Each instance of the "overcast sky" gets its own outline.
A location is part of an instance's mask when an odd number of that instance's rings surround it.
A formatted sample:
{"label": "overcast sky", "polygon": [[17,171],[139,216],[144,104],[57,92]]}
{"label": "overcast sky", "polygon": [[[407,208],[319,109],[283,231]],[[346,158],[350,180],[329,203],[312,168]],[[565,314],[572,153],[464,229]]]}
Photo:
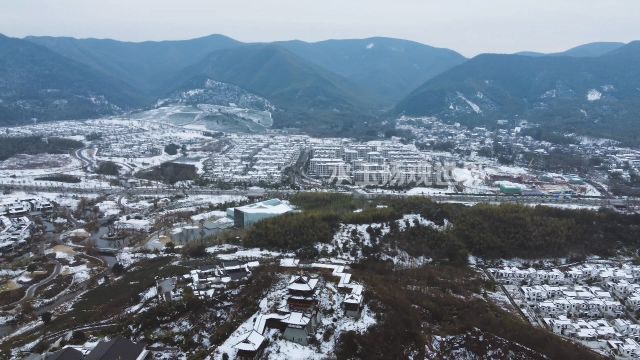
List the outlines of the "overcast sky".
{"label": "overcast sky", "polygon": [[0,0],[0,33],[11,36],[43,35],[106,38],[135,41],[191,38],[215,33],[224,34],[242,41],[267,41],[296,39],[315,41],[333,38],[358,38],[374,36],[386,36],[408,39],[439,47],[448,47],[469,56],[484,52],[513,52],[525,50],[549,52],[562,50],[580,44],[596,41],[628,41],[640,38],[640,0],[374,0],[66,0]]}

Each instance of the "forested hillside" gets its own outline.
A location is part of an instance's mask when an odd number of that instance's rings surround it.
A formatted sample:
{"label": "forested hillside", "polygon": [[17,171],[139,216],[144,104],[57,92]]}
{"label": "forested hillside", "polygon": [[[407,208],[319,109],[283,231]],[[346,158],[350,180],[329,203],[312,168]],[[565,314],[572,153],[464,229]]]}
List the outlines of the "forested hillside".
{"label": "forested hillside", "polygon": [[637,115],[640,110],[640,70],[636,65],[640,59],[640,42],[633,42],[599,56],[583,57],[559,56],[531,56],[486,54],[480,55],[428,81],[397,105],[396,114],[437,116],[448,121],[460,121],[470,124],[492,124],[501,119],[521,119],[539,123],[550,129],[601,137],[610,137],[633,143],[640,142],[640,129]]}
{"label": "forested hillside", "polygon": [[0,35],[0,125],[23,123],[34,119],[41,120],[76,119],[103,116],[144,105],[148,99],[142,96],[121,80],[100,73],[80,63],[65,57],[43,47],[24,40],[10,38]]}
{"label": "forested hillside", "polygon": [[[452,224],[444,229],[437,230],[431,227],[416,225],[400,231],[397,226],[392,225],[388,234],[382,236],[378,242],[364,252],[377,255],[385,248],[396,247],[415,257],[425,256],[435,259],[443,259],[455,264],[465,264],[469,254],[485,258],[524,258],[561,257],[593,255],[610,256],[626,248],[634,248],[640,246],[640,215],[626,215],[607,210],[595,211],[566,210],[542,206],[532,207],[510,204],[465,206],[457,204],[439,204],[424,198],[380,199],[372,203],[359,199],[353,199],[346,195],[305,193],[294,196],[292,202],[302,208],[304,212],[266,220],[258,223],[250,229],[245,240],[245,245],[274,249],[304,249],[316,242],[328,243],[340,223],[355,224],[390,223],[401,218],[403,214],[418,214],[438,225]],[[353,210],[363,208],[361,212],[354,213]],[[378,209],[379,204],[387,207]]]}

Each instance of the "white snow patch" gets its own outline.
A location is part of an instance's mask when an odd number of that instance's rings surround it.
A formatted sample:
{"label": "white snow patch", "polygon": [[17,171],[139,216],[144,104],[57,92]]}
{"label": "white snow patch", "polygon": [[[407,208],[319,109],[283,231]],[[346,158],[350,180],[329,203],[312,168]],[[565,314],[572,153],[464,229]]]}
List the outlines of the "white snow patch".
{"label": "white snow patch", "polygon": [[478,114],[482,113],[482,111],[478,105],[472,102],[465,97],[462,93],[458,92],[457,95],[458,97],[467,103],[467,104],[474,112]]}
{"label": "white snow patch", "polygon": [[600,100],[602,96],[602,93],[599,91],[595,89],[590,89],[587,94],[587,100],[592,102],[595,101]]}

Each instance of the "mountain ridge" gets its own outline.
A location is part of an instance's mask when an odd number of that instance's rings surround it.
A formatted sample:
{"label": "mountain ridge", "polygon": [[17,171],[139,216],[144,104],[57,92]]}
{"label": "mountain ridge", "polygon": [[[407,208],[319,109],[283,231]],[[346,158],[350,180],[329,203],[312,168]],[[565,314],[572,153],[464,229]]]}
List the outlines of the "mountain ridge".
{"label": "mountain ridge", "polygon": [[122,110],[134,108],[145,104],[148,99],[136,93],[134,89],[117,79],[100,74],[82,64],[62,56],[46,48],[21,39],[0,36],[0,120],[7,124],[16,124],[33,119],[45,120],[72,119],[109,115]]}
{"label": "mountain ridge", "polygon": [[458,119],[467,123],[491,123],[496,120],[521,118],[541,123],[559,131],[570,131],[591,135],[603,135],[638,142],[640,133],[637,124],[638,119],[633,114],[640,110],[640,72],[635,65],[640,58],[640,42],[633,42],[598,57],[564,57],[548,56],[536,57],[519,55],[491,54],[479,55],[464,63],[431,79],[413,92],[396,106],[394,113],[412,115],[436,116],[451,120]]}
{"label": "mountain ridge", "polygon": [[223,35],[215,34],[186,41],[178,40],[131,42],[125,42],[109,39],[78,39],[67,37],[27,37],[26,40],[44,46],[57,53],[85,64],[104,74],[127,80],[130,85],[137,88],[150,95],[157,95],[158,87],[169,77],[186,67],[194,64],[208,54],[216,50],[238,46],[242,43]]}
{"label": "mountain ridge", "polygon": [[[187,89],[191,84],[198,83],[211,79],[235,85],[247,90],[272,102],[276,107],[274,114],[274,125],[278,127],[294,127],[322,133],[322,129],[332,129],[338,131],[354,125],[345,118],[362,116],[370,117],[366,108],[370,105],[367,100],[359,96],[361,90],[343,78],[306,61],[278,45],[270,44],[249,44],[238,48],[215,51],[200,62],[186,69],[178,75],[176,79],[188,79],[184,84],[172,91]],[[302,121],[306,117],[311,117],[310,121]],[[317,123],[319,118],[325,123]]]}

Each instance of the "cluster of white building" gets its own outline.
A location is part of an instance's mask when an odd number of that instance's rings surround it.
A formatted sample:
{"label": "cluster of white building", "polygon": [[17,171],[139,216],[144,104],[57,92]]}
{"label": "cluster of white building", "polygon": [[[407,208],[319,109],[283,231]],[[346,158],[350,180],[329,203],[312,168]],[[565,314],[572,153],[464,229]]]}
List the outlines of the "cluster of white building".
{"label": "cluster of white building", "polygon": [[3,255],[11,254],[16,250],[27,245],[31,232],[32,222],[25,216],[14,218],[10,218],[6,216],[0,216],[0,254]]}
{"label": "cluster of white building", "polygon": [[32,212],[48,211],[53,209],[53,204],[48,200],[38,197],[32,197],[34,198],[13,199],[9,201],[0,202],[0,216],[20,216],[28,214]]}
{"label": "cluster of white building", "polygon": [[504,284],[513,284],[517,285],[532,284],[573,284],[583,282],[589,279],[600,283],[615,282],[623,280],[634,282],[640,281],[640,266],[628,264],[623,264],[619,266],[615,266],[608,262],[601,262],[599,263],[588,263],[567,267],[563,269],[539,269],[529,268],[523,269],[515,267],[493,268],[489,270],[498,281]]}
{"label": "cluster of white building", "polygon": [[401,185],[410,183],[430,185],[442,180],[438,178],[440,162],[429,155],[420,151],[412,144],[406,145],[396,141],[372,141],[364,143],[350,141],[343,139],[328,139],[324,140],[317,140],[312,146],[312,156],[309,167],[309,174],[325,180],[334,178],[340,181],[346,181],[356,184],[384,184],[388,183]]}
{"label": "cluster of white building", "polygon": [[102,158],[114,158],[119,159],[151,157],[161,155],[164,151],[164,147],[170,144],[174,144],[180,147],[184,145],[188,148],[201,145],[208,139],[202,135],[202,131],[184,128],[177,128],[173,126],[165,124],[145,122],[131,122],[131,125],[127,127],[119,127],[103,133],[101,139],[95,142],[99,150],[97,155]]}
{"label": "cluster of white building", "polygon": [[33,223],[26,215],[33,213],[45,212],[53,209],[53,205],[49,200],[38,197],[32,197],[28,198],[13,199],[0,202],[0,255],[8,255],[13,253],[17,250],[26,246],[31,235],[31,231]]}
{"label": "cluster of white building", "polygon": [[273,183],[278,183],[282,181],[283,171],[297,161],[301,152],[308,144],[308,136],[255,135],[236,134],[226,136],[225,139],[230,143],[224,151],[212,154],[209,159],[204,162],[204,177],[216,181],[247,183],[255,184],[260,182]]}
{"label": "cluster of white building", "polygon": [[614,355],[625,358],[640,358],[640,345],[638,342],[640,335],[640,325],[636,324],[624,319],[616,319],[610,322],[603,319],[594,320],[576,319],[571,319],[563,315],[556,318],[543,318],[544,322],[554,333],[573,338],[586,342],[601,342],[604,346],[600,348]]}
{"label": "cluster of white building", "polygon": [[568,285],[559,286],[541,285],[536,285],[532,286],[522,286],[521,291],[525,300],[530,303],[532,303],[543,317],[567,315],[582,317],[619,317],[624,315],[624,305],[614,298],[609,291],[604,290],[597,286],[590,286]]}
{"label": "cluster of white building", "polygon": [[640,358],[640,326],[634,319],[627,316],[627,311],[635,312],[640,310],[640,266],[627,263],[617,264],[607,261],[595,261],[582,264],[550,269],[542,269],[509,267],[488,269],[494,278],[508,289],[515,301],[527,305],[550,330],[557,334],[579,340],[594,348],[616,356]]}

